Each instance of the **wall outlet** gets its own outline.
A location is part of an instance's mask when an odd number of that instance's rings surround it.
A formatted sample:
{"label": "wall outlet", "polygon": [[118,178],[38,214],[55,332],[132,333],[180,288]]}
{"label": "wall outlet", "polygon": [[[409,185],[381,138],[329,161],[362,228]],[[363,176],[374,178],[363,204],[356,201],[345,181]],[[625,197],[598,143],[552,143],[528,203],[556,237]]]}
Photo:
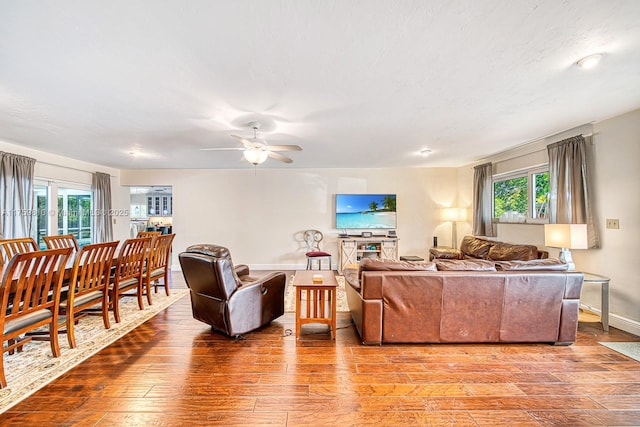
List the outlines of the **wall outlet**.
{"label": "wall outlet", "polygon": [[606,219],[606,228],[609,229],[619,229],[619,219]]}

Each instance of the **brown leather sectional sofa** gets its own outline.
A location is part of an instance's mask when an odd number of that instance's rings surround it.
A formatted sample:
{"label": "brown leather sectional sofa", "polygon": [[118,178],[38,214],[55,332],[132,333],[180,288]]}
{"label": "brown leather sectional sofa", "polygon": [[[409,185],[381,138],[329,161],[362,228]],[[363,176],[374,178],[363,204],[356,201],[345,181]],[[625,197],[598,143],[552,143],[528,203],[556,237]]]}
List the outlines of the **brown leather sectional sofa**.
{"label": "brown leather sectional sofa", "polygon": [[486,239],[474,236],[465,236],[462,241],[459,249],[439,248],[430,248],[430,259],[481,259],[497,261],[508,261],[519,260],[523,261],[548,258],[548,252],[539,250],[536,246],[523,244],[513,244]]}
{"label": "brown leather sectional sofa", "polygon": [[575,341],[577,331],[579,302],[583,278],[583,273],[565,271],[567,266],[554,259],[525,261],[451,260],[437,260],[433,262],[415,263],[364,259],[358,269],[345,269],[347,298],[353,320],[364,344],[401,343],[513,343],[538,342],[568,345]]}

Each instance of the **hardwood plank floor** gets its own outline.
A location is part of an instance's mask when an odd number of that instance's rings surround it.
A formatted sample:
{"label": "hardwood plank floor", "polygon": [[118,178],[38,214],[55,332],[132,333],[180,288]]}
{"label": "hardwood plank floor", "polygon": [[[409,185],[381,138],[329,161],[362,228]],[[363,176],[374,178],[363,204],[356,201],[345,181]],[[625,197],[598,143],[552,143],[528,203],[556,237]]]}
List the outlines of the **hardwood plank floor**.
{"label": "hardwood plank floor", "polygon": [[[192,319],[188,296],[1,415],[0,425],[74,426],[273,425],[280,426],[315,425],[573,426],[640,425],[640,363],[600,345],[597,341],[640,341],[639,337],[612,328],[605,334],[598,323],[580,323],[578,341],[573,346],[559,347],[543,344],[485,345],[402,345],[362,346],[347,313],[339,313],[337,339],[332,342],[324,326],[309,325],[296,342],[294,314],[289,313],[262,329],[235,340],[211,332],[208,326]],[[185,286],[180,273],[174,274],[172,288]]]}

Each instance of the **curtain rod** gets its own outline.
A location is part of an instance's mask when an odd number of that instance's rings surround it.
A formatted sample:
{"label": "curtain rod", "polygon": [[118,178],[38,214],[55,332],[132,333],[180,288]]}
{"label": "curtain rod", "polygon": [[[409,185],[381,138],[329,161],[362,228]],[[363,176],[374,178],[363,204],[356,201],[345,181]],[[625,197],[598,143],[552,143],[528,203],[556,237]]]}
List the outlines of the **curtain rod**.
{"label": "curtain rod", "polygon": [[[101,172],[99,171],[89,171],[82,169],[71,167],[61,165],[38,160],[35,162],[40,163],[46,165],[58,167],[66,169],[68,169],[93,175],[94,172]],[[108,172],[104,172],[102,173],[106,173]],[[108,175],[112,176],[111,174]]]}
{"label": "curtain rod", "polygon": [[[545,147],[525,153],[502,159],[491,163],[495,165],[530,155],[545,151],[547,150],[546,145]],[[502,152],[505,153],[511,150],[524,147],[527,145],[532,144],[536,142],[541,142],[547,139],[553,138],[561,134],[571,131],[569,128],[568,130],[544,137],[535,139],[518,146]],[[596,133],[591,132],[589,133],[584,133],[578,134],[585,138],[592,137]],[[489,161],[489,158],[485,158],[481,160],[476,164],[481,164]],[[502,153],[496,153],[493,157],[499,156]]]}

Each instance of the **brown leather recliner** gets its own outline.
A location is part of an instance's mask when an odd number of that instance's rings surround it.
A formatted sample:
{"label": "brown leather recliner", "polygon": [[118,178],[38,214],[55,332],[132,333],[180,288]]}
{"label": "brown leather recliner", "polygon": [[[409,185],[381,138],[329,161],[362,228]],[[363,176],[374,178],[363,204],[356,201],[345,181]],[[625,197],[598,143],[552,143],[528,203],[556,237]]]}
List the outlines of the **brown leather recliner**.
{"label": "brown leather recliner", "polygon": [[209,244],[191,245],[183,252],[178,255],[185,281],[190,289],[193,317],[210,325],[215,330],[231,336],[237,336],[261,327],[284,314],[284,296],[286,277],[285,272],[273,272],[259,278],[249,277],[249,267],[245,265],[234,266],[228,249],[221,246]]}

